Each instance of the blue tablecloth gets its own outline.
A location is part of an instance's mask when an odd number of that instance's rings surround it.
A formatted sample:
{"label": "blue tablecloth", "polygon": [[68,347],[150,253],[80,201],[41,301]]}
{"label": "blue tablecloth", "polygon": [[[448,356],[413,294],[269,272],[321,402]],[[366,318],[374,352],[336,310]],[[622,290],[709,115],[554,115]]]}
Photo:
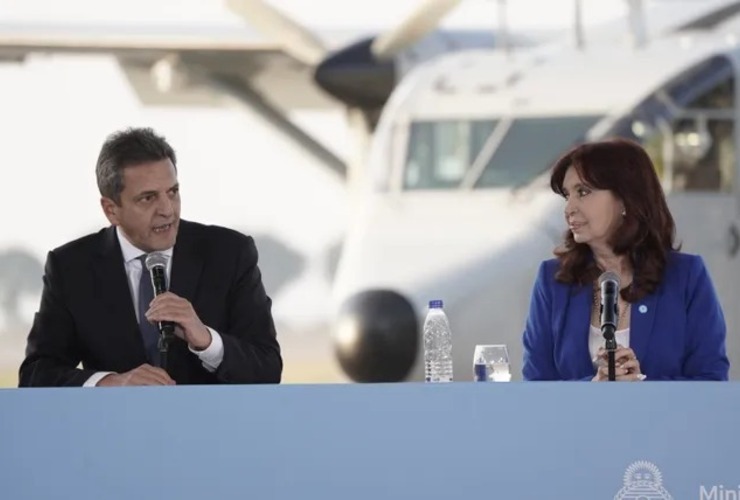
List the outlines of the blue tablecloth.
{"label": "blue tablecloth", "polygon": [[0,499],[229,499],[302,498],[321,499],[518,499],[699,498],[729,500],[740,486],[740,385],[736,383],[469,383],[432,385],[414,384],[241,386],[136,388],[0,389]]}

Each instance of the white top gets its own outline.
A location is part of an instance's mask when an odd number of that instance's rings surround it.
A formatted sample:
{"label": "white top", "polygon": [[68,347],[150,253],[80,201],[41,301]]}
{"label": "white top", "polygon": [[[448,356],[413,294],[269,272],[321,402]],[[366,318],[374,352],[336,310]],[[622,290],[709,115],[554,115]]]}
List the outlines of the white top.
{"label": "white top", "polygon": [[[122,232],[119,227],[116,227],[118,239],[121,249],[137,320],[139,319],[138,302],[139,283],[143,267],[139,257],[146,253],[131,244]],[[224,347],[222,338],[216,331],[207,326],[212,340],[208,348],[202,351],[196,351],[189,347],[190,351],[198,356],[206,369],[211,372],[215,371],[221,363],[224,353]],[[88,379],[82,386],[86,387],[94,387],[105,376],[111,372],[97,372]],[[167,257],[167,267],[166,272],[168,283],[171,271],[173,248],[159,252]]]}
{"label": "white top", "polygon": [[[605,346],[605,342],[600,328],[590,325],[589,346],[589,350],[592,362],[594,361],[599,349]],[[615,337],[618,346],[629,347],[630,328],[615,331]]]}

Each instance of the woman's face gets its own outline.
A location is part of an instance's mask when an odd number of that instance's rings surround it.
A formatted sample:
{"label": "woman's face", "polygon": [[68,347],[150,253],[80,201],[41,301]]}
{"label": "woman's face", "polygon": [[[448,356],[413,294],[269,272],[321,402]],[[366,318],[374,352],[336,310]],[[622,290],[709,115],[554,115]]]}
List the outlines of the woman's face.
{"label": "woman's face", "polygon": [[608,247],[607,242],[615,230],[621,225],[623,219],[624,203],[617,198],[612,191],[595,189],[587,184],[580,177],[576,169],[572,165],[566,172],[563,183],[563,193],[566,199],[565,210],[565,219],[576,243],[585,243],[592,247]]}

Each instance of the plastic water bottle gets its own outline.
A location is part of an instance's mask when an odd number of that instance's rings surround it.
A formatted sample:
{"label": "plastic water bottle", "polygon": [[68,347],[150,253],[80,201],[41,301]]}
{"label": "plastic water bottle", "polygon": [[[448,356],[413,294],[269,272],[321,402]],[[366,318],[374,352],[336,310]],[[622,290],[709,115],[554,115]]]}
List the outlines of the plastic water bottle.
{"label": "plastic water bottle", "polygon": [[429,307],[423,328],[425,375],[426,382],[451,382],[453,378],[452,345],[452,335],[448,319],[443,309],[443,300],[433,300],[429,302]]}

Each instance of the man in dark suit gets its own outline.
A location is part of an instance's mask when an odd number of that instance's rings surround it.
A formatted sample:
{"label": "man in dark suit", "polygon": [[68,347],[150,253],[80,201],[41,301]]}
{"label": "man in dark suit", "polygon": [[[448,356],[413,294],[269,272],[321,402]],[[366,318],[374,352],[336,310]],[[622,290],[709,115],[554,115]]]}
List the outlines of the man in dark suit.
{"label": "man in dark suit", "polygon": [[[180,220],[180,201],[175,152],[169,144],[150,129],[130,129],[110,135],[101,150],[96,167],[101,206],[112,226],[51,251],[47,257],[41,303],[27,341],[26,355],[19,372],[19,386],[104,386],[237,383],[280,383],[282,360],[271,313],[271,301],[265,292],[257,262],[257,251],[252,238],[225,228]],[[153,251],[167,257],[166,275],[170,290],[154,297],[151,280],[143,259]],[[168,350],[166,371],[160,364],[157,322],[168,321],[175,323],[175,336]]]}

